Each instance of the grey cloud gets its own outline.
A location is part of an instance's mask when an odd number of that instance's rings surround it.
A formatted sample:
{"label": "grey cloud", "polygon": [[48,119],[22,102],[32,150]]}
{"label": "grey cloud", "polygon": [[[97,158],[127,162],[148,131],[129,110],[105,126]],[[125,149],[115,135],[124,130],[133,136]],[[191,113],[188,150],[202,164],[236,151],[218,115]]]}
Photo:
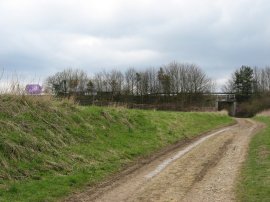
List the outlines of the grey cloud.
{"label": "grey cloud", "polygon": [[27,72],[35,71],[41,75],[47,75],[70,66],[84,69],[90,72],[95,72],[102,68],[115,68],[124,69],[131,65],[140,68],[162,65],[173,60],[181,62],[192,62],[198,64],[210,75],[221,80],[228,77],[234,69],[243,64],[263,66],[269,64],[270,41],[269,37],[270,3],[265,0],[241,0],[237,1],[229,0],[219,0],[215,1],[209,0],[180,0],[157,1],[152,0],[146,1],[139,0],[135,2],[120,0],[108,1],[104,0],[96,1],[71,0],[65,1],[56,1],[44,0],[38,1],[30,0],[22,1],[0,1],[0,65],[12,70]]}

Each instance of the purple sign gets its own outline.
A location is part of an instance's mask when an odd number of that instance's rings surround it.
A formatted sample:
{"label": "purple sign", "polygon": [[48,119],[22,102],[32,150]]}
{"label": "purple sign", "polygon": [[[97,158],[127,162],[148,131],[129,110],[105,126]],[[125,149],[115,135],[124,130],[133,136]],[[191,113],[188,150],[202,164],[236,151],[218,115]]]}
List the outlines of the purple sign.
{"label": "purple sign", "polygon": [[26,85],[26,90],[28,94],[35,94],[35,95],[43,93],[42,92],[42,87],[38,84],[30,84]]}

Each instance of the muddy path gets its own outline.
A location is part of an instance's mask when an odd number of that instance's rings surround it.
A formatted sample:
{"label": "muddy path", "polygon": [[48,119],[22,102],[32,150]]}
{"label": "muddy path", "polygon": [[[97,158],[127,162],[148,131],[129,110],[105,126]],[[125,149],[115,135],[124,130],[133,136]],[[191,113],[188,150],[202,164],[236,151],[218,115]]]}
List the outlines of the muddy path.
{"label": "muddy path", "polygon": [[250,139],[255,133],[264,126],[251,120],[247,119],[237,119],[237,124],[214,132],[203,136],[186,145],[168,152],[165,154],[130,173],[122,176],[120,178],[103,185],[97,188],[90,188],[81,193],[75,194],[64,201],[84,201],[109,202],[132,201],[199,201],[235,201],[235,197],[234,190],[237,177],[242,164],[245,159]]}

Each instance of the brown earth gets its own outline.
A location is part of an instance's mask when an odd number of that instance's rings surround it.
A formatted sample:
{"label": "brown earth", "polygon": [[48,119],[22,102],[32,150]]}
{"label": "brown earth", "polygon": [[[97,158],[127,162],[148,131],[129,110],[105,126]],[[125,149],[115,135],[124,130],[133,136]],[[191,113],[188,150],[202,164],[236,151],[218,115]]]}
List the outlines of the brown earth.
{"label": "brown earth", "polygon": [[257,114],[259,116],[270,116],[270,110],[265,110]]}
{"label": "brown earth", "polygon": [[246,155],[250,139],[255,132],[263,127],[261,124],[248,119],[237,119],[237,125],[228,127],[224,129],[202,136],[190,143],[167,151],[164,155],[160,155],[159,158],[153,159],[136,169],[118,176],[112,180],[108,181],[95,188],[90,188],[81,193],[76,193],[64,201],[83,201],[110,202],[133,201],[193,201],[235,201],[234,189],[240,169]]}

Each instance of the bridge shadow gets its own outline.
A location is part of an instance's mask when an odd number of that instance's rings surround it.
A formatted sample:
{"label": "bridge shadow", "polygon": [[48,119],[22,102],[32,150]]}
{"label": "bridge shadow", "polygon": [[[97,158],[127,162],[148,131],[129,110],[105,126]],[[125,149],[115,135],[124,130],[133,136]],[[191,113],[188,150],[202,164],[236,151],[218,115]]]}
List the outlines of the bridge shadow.
{"label": "bridge shadow", "polygon": [[219,102],[221,101],[217,102],[217,110],[220,111],[224,110],[228,111],[228,113],[229,115],[234,117],[236,114],[236,102]]}
{"label": "bridge shadow", "polygon": [[218,111],[227,110],[229,115],[234,117],[236,114],[237,103],[236,101],[235,94],[228,94],[225,93],[221,94],[217,94],[216,103],[216,107]]}

